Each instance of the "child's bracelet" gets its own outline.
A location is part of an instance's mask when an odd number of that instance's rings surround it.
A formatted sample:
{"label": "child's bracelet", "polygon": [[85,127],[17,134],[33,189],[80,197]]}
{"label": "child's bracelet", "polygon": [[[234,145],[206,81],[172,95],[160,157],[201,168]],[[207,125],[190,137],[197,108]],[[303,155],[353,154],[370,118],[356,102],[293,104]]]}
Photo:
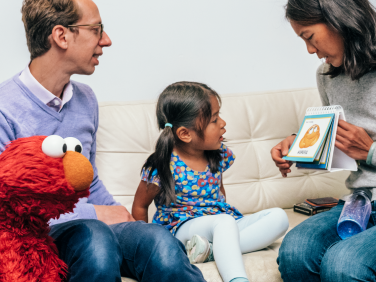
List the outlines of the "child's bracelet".
{"label": "child's bracelet", "polygon": [[372,160],[374,152],[376,148],[376,142],[375,142],[372,144],[367,156],[366,162],[368,165],[372,165]]}

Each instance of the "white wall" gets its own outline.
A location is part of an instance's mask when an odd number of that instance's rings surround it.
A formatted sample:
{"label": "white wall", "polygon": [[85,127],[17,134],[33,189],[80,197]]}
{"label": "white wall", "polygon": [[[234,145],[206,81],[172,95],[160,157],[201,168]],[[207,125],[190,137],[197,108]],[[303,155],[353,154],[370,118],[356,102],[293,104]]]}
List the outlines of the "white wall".
{"label": "white wall", "polygon": [[[145,0],[141,1],[131,0],[96,0],[107,32],[113,41],[113,46],[105,49],[95,73],[91,77],[75,76],[74,79],[89,84],[95,91],[100,101],[120,101],[154,99],[168,84],[182,80],[205,82],[221,94],[291,88],[312,87],[316,85],[315,72],[320,62],[315,55],[309,55],[302,40],[297,37],[284,17],[285,0],[189,0],[184,1],[170,0]],[[2,35],[0,49],[0,82],[6,79],[25,68],[29,58],[20,11],[22,0],[0,0],[0,22],[2,29]]]}

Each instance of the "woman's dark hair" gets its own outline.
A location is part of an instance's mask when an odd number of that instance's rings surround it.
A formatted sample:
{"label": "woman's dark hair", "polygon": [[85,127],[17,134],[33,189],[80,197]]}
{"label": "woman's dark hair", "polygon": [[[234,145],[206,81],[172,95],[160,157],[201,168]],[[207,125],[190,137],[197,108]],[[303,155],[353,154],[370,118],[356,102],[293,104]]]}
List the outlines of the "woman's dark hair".
{"label": "woman's dark hair", "polygon": [[289,21],[293,21],[301,25],[306,26],[322,23],[326,24],[343,38],[344,44],[344,60],[342,66],[338,67],[330,66],[329,71],[323,75],[329,75],[333,78],[342,73],[350,76],[352,80],[359,80],[364,74],[376,69],[376,13],[374,8],[368,0],[289,0],[285,7],[286,11],[286,17]]}
{"label": "woman's dark hair", "polygon": [[[160,191],[157,197],[159,202],[165,205],[169,205],[176,200],[175,189],[175,181],[173,178],[170,167],[171,156],[175,144],[180,141],[176,135],[176,130],[180,127],[184,127],[194,130],[200,138],[204,138],[204,131],[210,122],[212,117],[211,96],[216,97],[221,105],[221,100],[218,94],[213,90],[204,84],[193,82],[178,82],[168,86],[161,94],[158,100],[156,113],[159,129],[162,131],[157,141],[154,153],[150,155],[143,167],[144,170],[151,168],[149,173],[148,182],[150,181],[153,172],[156,168],[160,182]],[[220,149],[212,151],[205,151],[205,155],[208,161],[211,172],[215,173],[219,171],[219,165],[222,158]],[[164,125],[167,123],[173,124],[172,128]]]}

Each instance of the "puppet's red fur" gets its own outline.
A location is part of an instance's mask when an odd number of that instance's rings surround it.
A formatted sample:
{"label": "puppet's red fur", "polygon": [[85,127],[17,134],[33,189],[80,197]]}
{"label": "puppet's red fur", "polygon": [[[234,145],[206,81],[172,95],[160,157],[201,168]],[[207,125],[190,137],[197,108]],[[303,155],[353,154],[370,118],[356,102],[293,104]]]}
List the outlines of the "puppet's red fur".
{"label": "puppet's red fur", "polygon": [[40,282],[51,282],[60,281],[66,275],[67,267],[65,263],[58,258],[58,252],[52,238],[48,235],[49,231],[48,221],[53,218],[58,218],[60,214],[71,212],[79,198],[89,196],[88,189],[76,193],[67,181],[64,174],[63,160],[51,158],[43,153],[41,147],[46,135],[26,138],[21,138],[11,142],[0,156],[0,281],[7,282]]}

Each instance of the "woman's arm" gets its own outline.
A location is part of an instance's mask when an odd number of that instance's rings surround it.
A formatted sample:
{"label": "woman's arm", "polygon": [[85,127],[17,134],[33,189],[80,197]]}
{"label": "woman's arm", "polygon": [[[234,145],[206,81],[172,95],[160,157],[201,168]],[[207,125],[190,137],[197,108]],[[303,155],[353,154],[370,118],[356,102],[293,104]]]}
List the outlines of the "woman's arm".
{"label": "woman's arm", "polygon": [[142,220],[148,223],[148,208],[154,199],[158,194],[160,190],[158,186],[150,183],[148,184],[144,181],[140,181],[139,187],[138,188],[136,192],[132,208],[132,216],[133,216],[135,220]]}

